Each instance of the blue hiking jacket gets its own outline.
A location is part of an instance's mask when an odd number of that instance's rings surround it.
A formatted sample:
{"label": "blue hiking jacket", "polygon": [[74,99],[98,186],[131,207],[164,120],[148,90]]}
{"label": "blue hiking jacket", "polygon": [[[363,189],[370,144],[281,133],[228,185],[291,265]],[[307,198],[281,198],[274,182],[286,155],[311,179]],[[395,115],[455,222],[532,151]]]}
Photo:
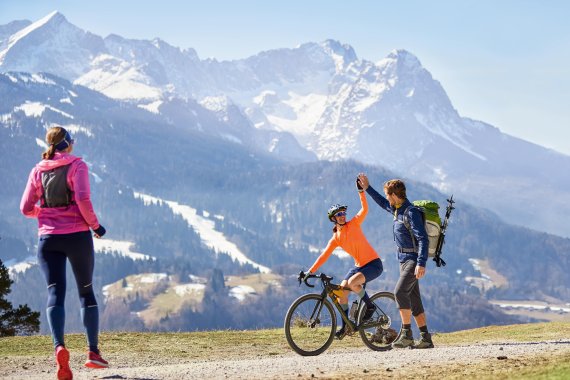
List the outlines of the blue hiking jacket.
{"label": "blue hiking jacket", "polygon": [[[429,243],[428,237],[420,210],[416,207],[406,198],[404,202],[399,208],[392,207],[387,199],[376,191],[372,186],[369,186],[366,191],[377,204],[383,209],[390,213],[394,218],[393,230],[394,238],[397,248],[399,262],[402,263],[408,260],[415,260],[419,266],[425,267],[427,263]],[[404,214],[407,210],[407,219],[417,243],[417,252],[402,252],[401,249],[409,250],[413,249],[414,245],[411,234],[406,227],[404,221]]]}

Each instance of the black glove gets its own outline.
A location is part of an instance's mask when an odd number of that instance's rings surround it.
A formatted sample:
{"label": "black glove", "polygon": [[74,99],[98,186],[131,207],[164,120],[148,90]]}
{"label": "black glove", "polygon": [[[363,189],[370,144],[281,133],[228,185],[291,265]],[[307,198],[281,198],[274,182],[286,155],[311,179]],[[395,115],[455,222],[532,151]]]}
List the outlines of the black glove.
{"label": "black glove", "polygon": [[103,237],[105,235],[106,231],[106,230],[101,224],[95,231],[94,229],[94,233],[98,235],[99,237]]}
{"label": "black glove", "polygon": [[357,189],[359,192],[363,192],[364,190],[360,183],[360,182],[358,178],[357,176],[356,181],[356,185]]}

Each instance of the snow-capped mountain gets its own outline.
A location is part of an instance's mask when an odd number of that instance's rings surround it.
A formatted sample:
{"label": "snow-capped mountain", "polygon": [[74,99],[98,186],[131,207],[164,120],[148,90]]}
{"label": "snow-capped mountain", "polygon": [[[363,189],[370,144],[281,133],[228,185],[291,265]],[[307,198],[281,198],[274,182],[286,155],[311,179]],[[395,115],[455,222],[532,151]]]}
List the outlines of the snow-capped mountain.
{"label": "snow-capped mountain", "polygon": [[18,31],[1,42],[0,63],[3,71],[21,71],[34,72],[43,71],[52,73],[65,78],[74,78],[82,74],[88,69],[91,62],[94,58],[106,50],[102,38],[85,31],[69,23],[63,15],[57,12],[52,13]]}
{"label": "snow-capped mountain", "polygon": [[[176,286],[193,288],[195,276],[218,270],[222,276],[270,271],[285,280],[286,297],[267,296],[281,301],[272,317],[256,314],[266,302],[249,304],[241,299],[232,304],[236,308],[216,307],[207,312],[208,302],[216,297],[205,297],[205,311],[194,310],[187,322],[159,322],[162,330],[195,329],[197,316],[210,322],[221,315],[227,328],[229,317],[241,315],[252,326],[276,322],[300,291],[292,275],[310,264],[330,237],[330,225],[325,211],[332,202],[345,199],[352,213],[359,207],[353,176],[365,168],[373,179],[392,177],[396,175],[380,166],[367,166],[353,160],[300,162],[309,158],[285,156],[295,152],[295,146],[286,146],[287,137],[293,140],[300,156],[304,151],[290,134],[267,129],[256,129],[241,107],[228,96],[209,96],[200,100],[166,97],[151,103],[138,104],[110,98],[98,92],[47,73],[7,72],[0,75],[0,151],[5,165],[0,165],[1,188],[0,221],[0,259],[19,272],[13,294],[16,300],[25,299],[36,311],[45,308],[44,287],[37,279],[41,276],[37,264],[32,265],[37,228],[36,221],[23,218],[17,207],[30,169],[40,157],[46,128],[58,123],[70,130],[76,140],[75,152],[89,165],[93,203],[98,216],[108,231],[103,243],[98,242],[97,269],[94,284],[104,300],[110,284],[128,290],[133,276],[157,275],[172,278]],[[568,262],[564,259],[570,240],[505,224],[488,211],[460,200],[446,239],[446,269],[433,269],[427,280],[428,303],[436,328],[454,329],[503,322],[507,316],[496,313],[471,284],[484,279],[484,273],[470,264],[472,260],[480,260],[503,275],[509,282],[492,294],[512,298],[530,297],[568,300]],[[378,249],[387,268],[397,268],[390,231],[391,219],[372,203],[366,226],[371,244]],[[121,319],[122,315],[133,318],[150,304],[150,299],[140,300],[133,291],[127,304],[117,308],[107,297],[103,314],[104,328],[141,329],[139,325]],[[420,196],[444,202],[446,196],[427,184],[415,182],[411,190]],[[334,255],[327,263],[326,271],[337,276],[345,272],[348,262],[340,255]],[[397,270],[387,270],[378,286],[389,289],[397,280]],[[459,301],[471,306],[458,315],[453,314]],[[544,279],[545,263],[558,262]],[[232,297],[236,284],[228,283],[233,289],[220,288]],[[152,293],[157,297],[170,292],[170,288]],[[449,288],[458,296],[449,303]],[[173,302],[181,306],[186,300],[174,298]],[[79,319],[69,325],[81,329]],[[230,327],[245,328],[235,321]],[[338,65],[330,69],[335,76]],[[260,293],[250,297],[265,297]],[[260,281],[257,273],[253,281]]]}
{"label": "snow-capped mountain", "polygon": [[[0,71],[43,71],[52,73],[100,92],[112,98],[128,101],[171,120],[193,119],[195,104],[210,110],[219,122],[215,128],[219,136],[241,144],[247,141],[284,157],[296,157],[300,160],[317,158],[329,160],[351,159],[388,168],[406,177],[422,181],[496,211],[507,221],[566,236],[570,233],[564,222],[570,210],[570,179],[559,174],[570,169],[570,157],[505,134],[487,123],[459,116],[441,85],[411,52],[397,49],[377,63],[358,58],[352,47],[331,40],[262,52],[254,56],[234,61],[201,60],[193,49],[179,49],[157,38],[151,41],[126,39],[116,35],[101,38],[72,25],[57,11],[34,23],[24,24],[19,31],[13,23],[0,28]],[[384,178],[372,178],[373,184],[379,187]],[[195,127],[210,130],[204,124],[190,123]],[[548,202],[537,201],[546,197]]]}

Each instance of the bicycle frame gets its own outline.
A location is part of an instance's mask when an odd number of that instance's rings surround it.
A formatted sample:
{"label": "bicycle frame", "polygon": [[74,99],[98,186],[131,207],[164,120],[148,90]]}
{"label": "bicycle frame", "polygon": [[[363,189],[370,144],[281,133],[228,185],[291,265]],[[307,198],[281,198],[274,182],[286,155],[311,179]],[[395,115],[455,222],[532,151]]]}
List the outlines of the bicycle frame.
{"label": "bicycle frame", "polygon": [[[315,275],[311,275],[304,280],[305,284],[310,287],[314,287],[316,285],[311,285],[306,282],[310,278],[319,278],[323,286],[323,290],[321,294],[322,301],[316,304],[311,316],[311,324],[316,324],[318,320],[316,317],[320,315],[323,305],[323,300],[329,297],[345,323],[353,332],[358,332],[361,327],[365,325],[367,328],[381,326],[381,322],[374,322],[370,323],[364,322],[358,325],[351,321],[349,317],[344,312],[338,301],[340,294],[335,293],[335,291],[352,291],[350,288],[331,283],[332,278],[322,274],[319,276]],[[388,317],[384,311],[377,305],[377,309],[383,316]]]}

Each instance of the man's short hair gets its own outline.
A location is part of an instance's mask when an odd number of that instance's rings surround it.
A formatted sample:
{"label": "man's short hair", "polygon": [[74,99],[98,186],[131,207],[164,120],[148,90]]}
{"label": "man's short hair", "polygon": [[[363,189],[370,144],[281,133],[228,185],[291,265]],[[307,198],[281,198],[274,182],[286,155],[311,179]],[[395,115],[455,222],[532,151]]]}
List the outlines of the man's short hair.
{"label": "man's short hair", "polygon": [[393,194],[402,199],[406,199],[406,189],[405,185],[403,181],[399,179],[394,179],[387,181],[384,185],[384,189],[387,194]]}

